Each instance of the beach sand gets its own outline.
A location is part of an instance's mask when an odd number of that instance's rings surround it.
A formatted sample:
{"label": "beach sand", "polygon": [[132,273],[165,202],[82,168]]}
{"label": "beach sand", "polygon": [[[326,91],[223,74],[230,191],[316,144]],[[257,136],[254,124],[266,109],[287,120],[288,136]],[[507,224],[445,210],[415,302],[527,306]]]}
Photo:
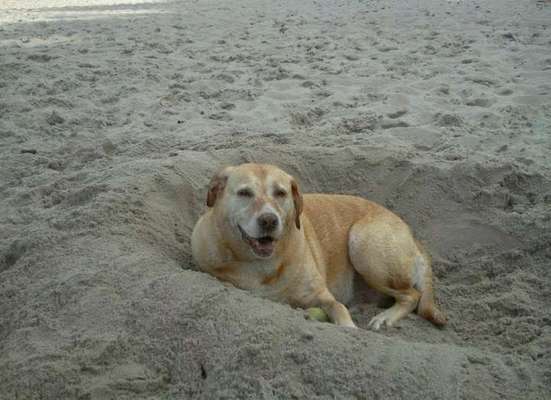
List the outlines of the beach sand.
{"label": "beach sand", "polygon": [[[139,2],[140,1],[5,1],[0,4],[0,399],[509,399],[546,399],[551,391],[551,7],[548,1],[438,1],[278,0]],[[348,193],[367,197],[402,215],[433,255],[437,301],[449,316],[449,325],[441,330],[412,314],[395,328],[374,333],[366,328],[369,319],[382,310],[379,304],[355,302],[349,308],[360,329],[352,330],[304,319],[304,311],[253,296],[198,271],[191,257],[189,239],[194,223],[205,208],[207,181],[222,166],[248,161],[275,163],[295,176],[304,192]]]}

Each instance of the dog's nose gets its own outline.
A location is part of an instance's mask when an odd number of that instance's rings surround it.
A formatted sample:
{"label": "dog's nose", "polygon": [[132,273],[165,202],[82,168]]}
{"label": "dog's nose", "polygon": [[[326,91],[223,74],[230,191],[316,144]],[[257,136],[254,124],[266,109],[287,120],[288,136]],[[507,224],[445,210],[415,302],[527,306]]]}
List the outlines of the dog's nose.
{"label": "dog's nose", "polygon": [[262,213],[258,218],[258,224],[261,229],[265,231],[273,231],[278,225],[278,216],[273,213]]}

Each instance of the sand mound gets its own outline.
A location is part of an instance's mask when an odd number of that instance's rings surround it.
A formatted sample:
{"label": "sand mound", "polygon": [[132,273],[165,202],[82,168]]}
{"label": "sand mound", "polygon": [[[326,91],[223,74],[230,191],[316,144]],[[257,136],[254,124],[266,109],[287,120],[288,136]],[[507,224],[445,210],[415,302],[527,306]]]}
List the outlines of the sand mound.
{"label": "sand mound", "polygon": [[[0,398],[82,399],[273,398],[544,399],[551,389],[551,249],[551,175],[549,131],[551,120],[548,53],[551,11],[545,2],[403,2],[280,2],[246,1],[232,7],[209,1],[71,9],[72,17],[48,9],[48,21],[1,24],[0,91],[0,319]],[[437,298],[451,323],[442,331],[412,314],[395,329],[379,332],[352,330],[305,320],[303,311],[252,296],[198,271],[191,260],[189,236],[204,206],[207,181],[220,166],[248,161],[273,162],[296,176],[304,192],[346,193],[369,197],[400,214],[433,253]],[[381,305],[356,301],[350,306],[353,318],[364,329]]]}
{"label": "sand mound", "polygon": [[[44,397],[139,398],[167,394],[216,398],[300,398],[333,395],[338,397],[497,398],[500,394],[515,398],[525,392],[527,383],[534,393],[543,393],[549,359],[548,287],[549,230],[537,224],[546,209],[539,189],[550,183],[539,176],[522,175],[513,167],[485,168],[461,164],[445,169],[409,161],[378,148],[360,147],[335,151],[313,148],[302,149],[280,146],[256,151],[248,157],[235,150],[212,153],[185,152],[169,159],[145,162],[139,160],[109,171],[99,184],[91,183],[72,189],[41,188],[36,197],[61,199],[56,205],[44,208],[49,218],[18,226],[19,233],[3,251],[2,333],[4,392],[28,395],[42,393]],[[298,176],[305,190],[328,191],[337,184],[342,192],[363,195],[382,201],[406,218],[421,238],[428,239],[436,258],[435,267],[440,303],[449,314],[451,326],[441,331],[413,315],[401,323],[401,329],[380,333],[365,331],[352,332],[329,325],[306,321],[300,311],[251,296],[192,269],[189,244],[190,231],[204,202],[206,179],[222,161],[233,163],[254,160],[275,161]],[[522,217],[511,211],[507,200],[518,188],[519,181],[535,197],[518,200],[532,205]],[[353,317],[363,328],[378,310],[377,305],[352,305]]]}

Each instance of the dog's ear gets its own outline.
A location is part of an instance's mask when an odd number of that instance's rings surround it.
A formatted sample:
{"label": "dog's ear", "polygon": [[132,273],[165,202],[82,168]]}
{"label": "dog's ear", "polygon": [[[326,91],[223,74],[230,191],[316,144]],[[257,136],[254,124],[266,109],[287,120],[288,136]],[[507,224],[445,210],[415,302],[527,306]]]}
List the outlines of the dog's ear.
{"label": "dog's ear", "polygon": [[216,202],[218,198],[223,192],[226,186],[229,174],[229,167],[219,171],[218,173],[214,175],[210,182],[207,197],[206,203],[208,207],[213,207]]}
{"label": "dog's ear", "polygon": [[301,225],[300,224],[300,216],[302,212],[303,208],[303,198],[301,193],[300,192],[298,185],[294,179],[293,179],[291,183],[291,186],[294,206],[295,212],[295,223],[296,227],[300,230]]}

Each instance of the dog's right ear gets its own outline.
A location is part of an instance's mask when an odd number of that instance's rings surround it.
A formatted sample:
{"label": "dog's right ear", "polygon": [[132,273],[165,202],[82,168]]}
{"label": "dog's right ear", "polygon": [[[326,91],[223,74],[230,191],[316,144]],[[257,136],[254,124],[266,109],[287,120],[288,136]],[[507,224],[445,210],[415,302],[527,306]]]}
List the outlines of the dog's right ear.
{"label": "dog's right ear", "polygon": [[216,202],[218,198],[223,192],[226,186],[229,174],[230,168],[231,167],[227,167],[216,174],[211,180],[209,186],[209,190],[208,190],[206,203],[208,207],[213,207]]}

